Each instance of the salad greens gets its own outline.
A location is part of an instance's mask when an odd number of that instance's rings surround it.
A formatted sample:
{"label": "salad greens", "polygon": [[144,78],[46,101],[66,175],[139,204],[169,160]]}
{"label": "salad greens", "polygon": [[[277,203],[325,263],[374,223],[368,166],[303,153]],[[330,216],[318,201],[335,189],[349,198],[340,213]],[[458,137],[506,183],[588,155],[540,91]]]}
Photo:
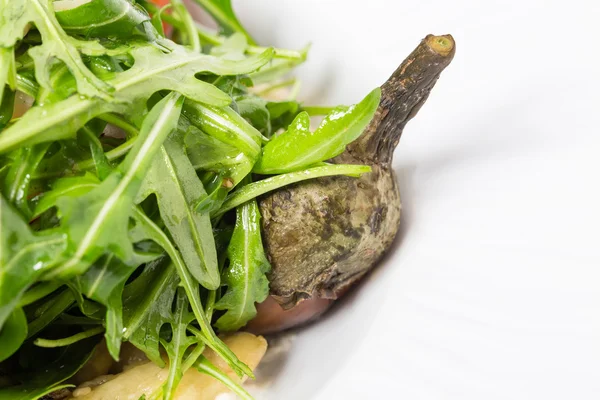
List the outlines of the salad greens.
{"label": "salad greens", "polygon": [[[117,0],[0,0],[0,377],[0,399],[35,399],[70,384],[69,379],[81,368],[104,337],[110,355],[118,361],[122,342],[130,342],[157,364],[169,368],[168,378],[158,396],[171,399],[184,372],[192,367],[219,379],[246,399],[250,396],[200,354],[205,347],[213,349],[240,376],[253,374],[218,337],[216,332],[237,331],[256,315],[255,303],[264,301],[269,293],[269,263],[262,244],[259,209],[255,197],[301,180],[337,175],[359,176],[370,171],[369,166],[324,164],[343,151],[346,145],[358,137],[375,113],[380,95],[378,88],[355,106],[334,108],[306,107],[292,98],[277,100],[266,97],[272,90],[296,84],[286,76],[306,59],[306,51],[260,47],[244,29],[234,13],[229,0],[196,0],[221,26],[217,34],[194,21],[181,0],[172,0],[163,8],[149,1]],[[326,115],[317,130],[310,130],[310,115]]]}

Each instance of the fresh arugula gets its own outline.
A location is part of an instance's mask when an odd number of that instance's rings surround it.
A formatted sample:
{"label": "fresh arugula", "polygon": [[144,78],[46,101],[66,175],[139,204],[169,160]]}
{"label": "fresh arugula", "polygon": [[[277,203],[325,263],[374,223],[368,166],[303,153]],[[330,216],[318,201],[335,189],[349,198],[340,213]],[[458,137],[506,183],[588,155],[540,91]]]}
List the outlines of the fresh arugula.
{"label": "fresh arugula", "polygon": [[[359,176],[370,168],[358,165],[327,165],[322,162],[339,154],[364,129],[380,100],[377,89],[355,106],[339,108],[308,107],[295,100],[295,90],[286,101],[273,101],[265,97],[274,90],[297,85],[298,81],[285,75],[305,60],[307,52],[258,46],[237,20],[229,0],[197,0],[215,19],[221,28],[216,34],[192,19],[182,0],[170,0],[169,11],[145,0],[0,0],[0,367],[14,387],[0,389],[0,399],[35,399],[58,389],[86,363],[103,334],[111,356],[117,361],[123,341],[129,341],[157,364],[169,369],[167,381],[153,398],[171,399],[185,371],[193,367],[218,379],[246,400],[251,396],[201,355],[205,347],[213,350],[241,377],[254,375],[221,340],[216,332],[239,330],[256,315],[256,305],[269,294],[267,275],[270,267],[262,244],[257,196],[295,182],[331,175]],[[316,131],[309,130],[309,114],[328,114]],[[32,106],[23,111],[23,99]]]}
{"label": "fresh arugula", "polygon": [[241,24],[237,18],[234,12],[231,4],[231,0],[193,0],[198,4],[204,8],[217,22],[220,26],[222,31],[227,34],[234,32],[239,32],[245,35],[250,43],[254,44],[255,42]]}
{"label": "fresh arugula", "polygon": [[25,314],[21,308],[15,308],[5,321],[3,328],[0,332],[0,341],[3,345],[0,349],[0,361],[3,361],[9,357],[18,350],[26,338],[27,336],[27,320]]}
{"label": "fresh arugula", "polygon": [[66,247],[66,239],[65,235],[55,231],[46,231],[38,233],[34,233],[16,210],[15,211],[4,197],[0,196],[0,326],[1,330],[4,323],[14,310],[27,288],[31,286],[43,274],[57,264],[57,259]]}
{"label": "fresh arugula", "polygon": [[269,174],[293,172],[332,158],[342,153],[346,145],[358,138],[373,117],[378,107],[381,93],[378,87],[356,105],[336,108],[324,118],[322,122],[314,132],[310,132],[310,118],[307,112],[300,113],[290,125],[286,132],[274,138],[264,147],[261,159],[254,165],[254,172],[262,174]]}
{"label": "fresh arugula", "polygon": [[156,33],[153,29],[148,13],[140,6],[128,0],[92,0],[84,1],[62,0],[54,0],[53,6],[57,20],[66,32],[87,37],[110,38],[127,38],[133,36],[136,30],[149,41],[156,41]]}
{"label": "fresh arugula", "polygon": [[156,104],[145,119],[136,143],[121,165],[102,182],[98,187],[79,197],[60,197],[57,201],[57,206],[61,214],[61,225],[65,227],[69,240],[64,260],[56,270],[52,272],[52,276],[67,278],[85,273],[89,266],[105,252],[110,250],[122,260],[129,261],[133,256],[133,250],[128,238],[128,220],[135,197],[141,186],[146,173],[162,143],[176,127],[183,101],[180,95],[173,93]]}
{"label": "fresh arugula", "polygon": [[195,279],[207,289],[216,289],[220,284],[216,250],[213,237],[210,216],[196,211],[192,206],[207,194],[189,159],[184,152],[182,131],[179,131],[171,137],[159,151],[157,156],[146,177],[143,186],[138,195],[138,202],[155,193],[160,211],[161,217],[180,252],[188,269]]}
{"label": "fresh arugula", "polygon": [[225,294],[215,305],[216,310],[227,310],[217,321],[215,325],[218,329],[225,331],[235,331],[246,325],[246,323],[256,316],[256,310],[255,303],[261,303],[267,298],[269,291],[269,285],[266,275],[270,270],[270,265],[263,250],[260,228],[260,214],[258,206],[254,199],[237,208],[235,228],[227,250],[229,265],[223,270],[223,282],[227,287]]}

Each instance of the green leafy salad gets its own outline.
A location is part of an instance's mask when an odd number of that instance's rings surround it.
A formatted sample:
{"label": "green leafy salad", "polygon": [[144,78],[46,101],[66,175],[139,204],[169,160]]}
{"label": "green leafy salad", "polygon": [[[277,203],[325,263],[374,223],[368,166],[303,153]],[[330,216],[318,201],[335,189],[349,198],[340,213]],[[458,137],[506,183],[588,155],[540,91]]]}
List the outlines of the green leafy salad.
{"label": "green leafy salad", "polygon": [[[261,241],[260,214],[255,198],[301,180],[336,175],[358,176],[371,170],[367,166],[327,164],[362,133],[378,108],[380,93],[378,88],[353,107],[310,107],[295,100],[298,83],[289,73],[306,59],[306,52],[258,46],[235,18],[229,0],[196,0],[220,25],[217,33],[195,22],[181,0],[173,0],[163,6],[147,1],[115,0],[0,0],[0,399],[36,399],[73,385],[71,380],[102,341],[116,362],[126,341],[143,352],[148,359],[168,371],[168,377],[156,392],[145,397],[173,399],[179,382],[190,367],[217,376],[244,398],[249,397],[235,381],[222,376],[203,354],[205,348],[215,352],[239,377],[254,377],[252,372],[221,339],[220,334],[240,330],[256,315],[255,303],[264,301],[269,293],[269,262]],[[288,98],[275,100],[270,94],[285,88]],[[324,117],[316,129],[311,128],[311,116]]]}

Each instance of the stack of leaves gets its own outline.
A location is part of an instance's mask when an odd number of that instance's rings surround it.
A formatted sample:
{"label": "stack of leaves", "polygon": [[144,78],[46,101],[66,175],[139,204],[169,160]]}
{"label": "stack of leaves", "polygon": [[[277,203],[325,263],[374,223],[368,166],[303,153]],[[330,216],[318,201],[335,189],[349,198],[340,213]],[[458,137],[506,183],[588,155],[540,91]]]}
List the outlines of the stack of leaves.
{"label": "stack of leaves", "polygon": [[[306,52],[258,47],[233,15],[229,1],[197,0],[223,28],[217,34],[194,22],[180,0],[172,0],[162,9],[152,3],[127,0],[0,0],[0,389],[0,398],[37,398],[62,386],[88,360],[94,348],[104,338],[111,356],[118,361],[121,343],[126,340],[145,352],[149,359],[164,366],[163,353],[168,357],[169,378],[162,391],[163,398],[171,398],[185,369],[195,366],[205,345],[215,351],[241,376],[253,374],[219,339],[214,331],[236,331],[256,315],[255,303],[267,298],[269,264],[261,243],[260,216],[255,197],[300,180],[336,175],[359,176],[370,168],[358,165],[331,165],[324,162],[345,150],[344,146],[359,136],[380,103],[377,89],[354,107],[305,107],[292,98],[274,102],[265,97],[271,90],[294,84],[287,74],[306,59]],[[310,115],[328,114],[316,130],[310,130]],[[164,25],[169,25],[170,38],[165,37]]]}

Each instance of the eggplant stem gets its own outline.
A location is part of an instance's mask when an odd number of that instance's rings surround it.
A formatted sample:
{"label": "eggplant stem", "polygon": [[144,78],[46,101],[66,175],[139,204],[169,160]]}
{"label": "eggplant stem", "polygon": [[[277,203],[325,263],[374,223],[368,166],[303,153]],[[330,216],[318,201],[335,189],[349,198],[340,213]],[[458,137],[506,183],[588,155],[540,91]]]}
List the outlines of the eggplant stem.
{"label": "eggplant stem", "polygon": [[379,107],[372,121],[359,138],[348,146],[345,153],[340,156],[340,161],[348,162],[347,155],[351,156],[359,162],[373,165],[390,166],[394,150],[398,144],[404,128],[408,121],[414,117],[425,102],[441,73],[451,62],[455,53],[455,42],[451,35],[436,36],[428,35],[395,71],[392,75],[381,87],[382,93]]}

